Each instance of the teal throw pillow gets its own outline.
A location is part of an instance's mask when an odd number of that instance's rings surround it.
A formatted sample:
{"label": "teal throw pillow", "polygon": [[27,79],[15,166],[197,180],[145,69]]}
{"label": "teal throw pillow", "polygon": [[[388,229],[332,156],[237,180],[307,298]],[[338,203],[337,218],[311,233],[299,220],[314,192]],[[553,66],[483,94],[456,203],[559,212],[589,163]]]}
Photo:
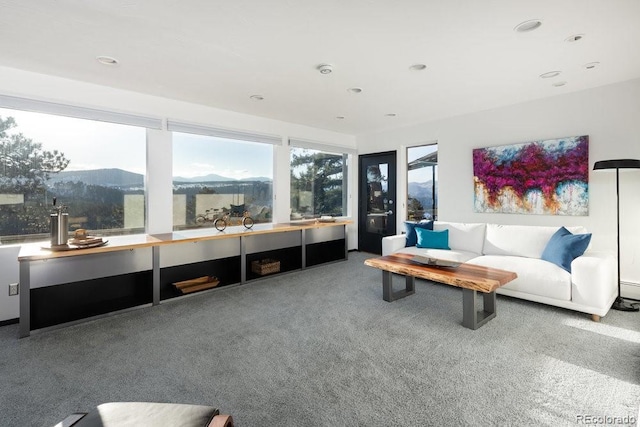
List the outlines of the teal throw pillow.
{"label": "teal throw pillow", "polygon": [[440,249],[450,250],[448,240],[449,234],[449,230],[435,231],[420,228],[416,228],[417,240],[416,246],[419,248],[423,248]]}
{"label": "teal throw pillow", "polygon": [[405,247],[416,246],[417,240],[416,228],[431,230],[433,229],[433,221],[421,222],[417,222],[419,223],[407,221],[405,222],[406,234],[406,240]]}
{"label": "teal throw pillow", "polygon": [[591,238],[591,233],[574,235],[564,227],[561,227],[551,238],[547,244],[542,254],[541,259],[555,264],[567,271],[571,274],[571,262],[576,258],[582,255],[589,245]]}

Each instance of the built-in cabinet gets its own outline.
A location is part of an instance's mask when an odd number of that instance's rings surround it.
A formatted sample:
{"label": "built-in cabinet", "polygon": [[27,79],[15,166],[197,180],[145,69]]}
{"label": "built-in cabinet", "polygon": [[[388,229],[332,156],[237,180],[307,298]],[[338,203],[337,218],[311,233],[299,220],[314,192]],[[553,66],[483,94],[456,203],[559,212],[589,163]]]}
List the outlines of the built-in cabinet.
{"label": "built-in cabinet", "polygon": [[222,232],[212,229],[191,230],[157,235],[142,235],[110,237],[107,245],[97,248],[58,252],[43,249],[43,244],[24,245],[19,253],[20,271],[20,337],[28,336],[32,330],[54,327],[130,308],[156,304],[183,296],[173,283],[204,276],[215,276],[220,282],[213,290],[227,286],[241,284],[266,277],[252,271],[251,262],[267,259],[279,261],[279,274],[347,258],[347,221],[320,223],[312,221],[288,224],[259,224],[250,229],[231,227]]}

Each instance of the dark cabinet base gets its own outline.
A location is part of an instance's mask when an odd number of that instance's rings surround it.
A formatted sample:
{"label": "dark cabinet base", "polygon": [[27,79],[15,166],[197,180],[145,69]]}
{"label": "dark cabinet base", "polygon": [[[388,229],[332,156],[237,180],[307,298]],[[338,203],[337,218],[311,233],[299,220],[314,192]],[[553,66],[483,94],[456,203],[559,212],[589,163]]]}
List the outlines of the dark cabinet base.
{"label": "dark cabinet base", "polygon": [[121,275],[31,289],[31,304],[30,316],[32,329],[38,329],[69,322],[133,307],[152,303],[152,275],[151,270]]}
{"label": "dark cabinet base", "polygon": [[306,266],[312,266],[346,259],[346,243],[345,239],[334,240],[306,245]]}

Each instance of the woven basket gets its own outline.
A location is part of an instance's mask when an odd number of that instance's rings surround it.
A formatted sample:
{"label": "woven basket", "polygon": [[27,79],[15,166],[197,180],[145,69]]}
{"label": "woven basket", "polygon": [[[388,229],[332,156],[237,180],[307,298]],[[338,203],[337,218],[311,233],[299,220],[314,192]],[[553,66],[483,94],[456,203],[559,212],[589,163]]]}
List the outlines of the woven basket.
{"label": "woven basket", "polygon": [[251,268],[252,272],[262,276],[268,274],[276,273],[280,271],[280,261],[272,259],[265,259],[261,260],[251,261]]}

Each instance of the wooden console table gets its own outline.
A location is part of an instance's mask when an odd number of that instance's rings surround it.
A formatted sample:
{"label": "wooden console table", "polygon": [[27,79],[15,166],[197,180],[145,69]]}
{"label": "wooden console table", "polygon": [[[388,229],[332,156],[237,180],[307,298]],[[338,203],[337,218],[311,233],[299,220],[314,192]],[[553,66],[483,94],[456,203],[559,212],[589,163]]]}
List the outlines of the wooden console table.
{"label": "wooden console table", "polygon": [[349,220],[330,222],[317,222],[312,220],[293,223],[273,224],[257,224],[249,230],[241,226],[228,228],[220,232],[213,228],[187,230],[161,234],[150,235],[146,234],[104,237],[108,241],[107,245],[92,248],[60,251],[53,251],[45,248],[47,242],[32,243],[22,245],[18,258],[19,266],[20,299],[19,304],[20,313],[19,318],[19,338],[30,336],[31,329],[31,266],[33,262],[72,257],[84,257],[112,252],[131,250],[150,247],[152,252],[152,305],[160,305],[160,246],[172,244],[234,238],[239,238],[240,242],[241,270],[241,283],[246,282],[246,258],[245,243],[246,237],[267,234],[297,231],[301,232],[302,252],[302,268],[306,268],[305,251],[305,234],[307,230],[325,227],[344,227],[345,249],[345,260],[347,256],[347,236],[346,225],[353,222]]}

